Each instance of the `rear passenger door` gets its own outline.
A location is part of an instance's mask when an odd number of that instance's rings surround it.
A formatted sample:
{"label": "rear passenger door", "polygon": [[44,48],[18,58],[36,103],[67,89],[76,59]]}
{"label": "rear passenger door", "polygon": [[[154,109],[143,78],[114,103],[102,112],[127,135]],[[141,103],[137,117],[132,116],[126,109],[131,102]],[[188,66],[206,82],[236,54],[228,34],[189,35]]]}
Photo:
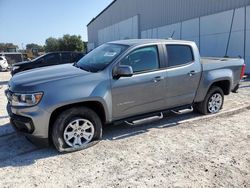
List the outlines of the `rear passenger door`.
{"label": "rear passenger door", "polygon": [[131,66],[134,72],[134,76],[127,78],[113,79],[111,83],[112,90],[113,118],[115,120],[137,115],[158,110],[164,108],[165,104],[165,86],[166,70],[161,70],[160,60],[158,50],[159,52],[158,45],[148,46],[138,48],[134,50],[124,57],[119,64],[122,65],[127,65]]}
{"label": "rear passenger door", "polygon": [[167,54],[166,59],[167,57],[167,78],[166,91],[167,107],[170,108],[185,105],[191,104],[194,100],[200,79],[201,73],[201,65],[199,59],[195,59],[194,53],[192,47],[188,45],[174,45],[165,45],[166,50]]}

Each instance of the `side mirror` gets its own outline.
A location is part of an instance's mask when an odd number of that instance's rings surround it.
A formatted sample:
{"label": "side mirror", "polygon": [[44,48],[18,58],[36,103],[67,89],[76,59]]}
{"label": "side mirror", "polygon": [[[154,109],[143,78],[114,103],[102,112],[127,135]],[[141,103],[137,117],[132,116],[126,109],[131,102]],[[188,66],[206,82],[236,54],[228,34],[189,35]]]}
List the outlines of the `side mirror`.
{"label": "side mirror", "polygon": [[113,77],[117,79],[119,79],[121,77],[132,77],[133,75],[133,70],[131,66],[125,65],[121,65],[117,66],[115,69],[114,67],[113,73]]}

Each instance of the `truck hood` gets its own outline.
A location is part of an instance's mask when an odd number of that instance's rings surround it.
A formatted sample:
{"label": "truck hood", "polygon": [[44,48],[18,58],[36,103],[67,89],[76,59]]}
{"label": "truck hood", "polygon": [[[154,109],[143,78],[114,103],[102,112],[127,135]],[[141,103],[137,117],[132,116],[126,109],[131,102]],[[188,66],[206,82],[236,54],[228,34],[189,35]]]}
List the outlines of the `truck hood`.
{"label": "truck hood", "polygon": [[60,65],[52,66],[36,69],[21,72],[13,76],[9,83],[10,87],[14,90],[16,90],[13,88],[22,87],[28,87],[37,86],[37,85],[55,81],[65,79],[92,74],[93,73],[87,72],[85,71],[73,66],[72,64],[63,64],[65,65]]}

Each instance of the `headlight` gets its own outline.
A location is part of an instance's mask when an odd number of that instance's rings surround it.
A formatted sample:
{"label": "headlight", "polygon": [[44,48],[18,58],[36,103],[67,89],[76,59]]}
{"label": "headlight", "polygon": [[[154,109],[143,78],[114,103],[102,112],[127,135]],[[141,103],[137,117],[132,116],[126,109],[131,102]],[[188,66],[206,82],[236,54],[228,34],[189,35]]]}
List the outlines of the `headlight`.
{"label": "headlight", "polygon": [[15,66],[11,68],[13,69],[11,70],[16,71],[14,70],[19,69],[19,66]]}
{"label": "headlight", "polygon": [[28,94],[12,93],[11,97],[8,97],[10,102],[12,106],[21,106],[25,107],[37,105],[41,100],[43,95],[44,94],[40,92],[38,93]]}

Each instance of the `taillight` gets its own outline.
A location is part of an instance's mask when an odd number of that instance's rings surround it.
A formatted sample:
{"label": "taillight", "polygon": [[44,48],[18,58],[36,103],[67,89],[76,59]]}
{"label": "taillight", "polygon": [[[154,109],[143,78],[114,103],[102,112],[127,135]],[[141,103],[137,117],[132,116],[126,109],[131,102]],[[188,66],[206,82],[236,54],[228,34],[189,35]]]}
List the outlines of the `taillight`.
{"label": "taillight", "polygon": [[247,65],[243,64],[241,72],[240,79],[242,79],[243,78],[245,74],[245,70],[246,66]]}

